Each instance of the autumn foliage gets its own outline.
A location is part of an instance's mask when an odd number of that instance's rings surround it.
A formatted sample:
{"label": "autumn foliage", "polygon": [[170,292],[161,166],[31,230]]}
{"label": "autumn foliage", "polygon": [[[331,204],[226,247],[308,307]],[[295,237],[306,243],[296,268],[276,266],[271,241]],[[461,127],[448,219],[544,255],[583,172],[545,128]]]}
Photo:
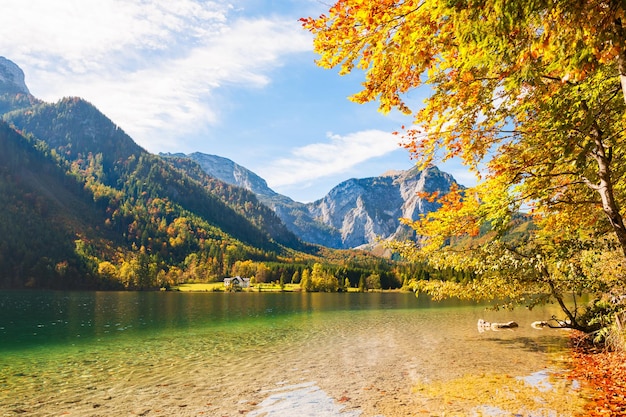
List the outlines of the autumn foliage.
{"label": "autumn foliage", "polygon": [[[313,33],[319,66],[339,69],[340,75],[357,71],[364,74],[363,90],[350,97],[357,103],[377,101],[383,113],[395,109],[414,116],[414,124],[403,131],[404,145],[422,166],[456,157],[479,176],[478,185],[440,197],[441,209],[409,224],[421,238],[416,244],[400,243],[394,246],[410,259],[427,261],[439,268],[471,269],[477,276],[471,283],[445,283],[437,289],[429,282],[428,289],[441,295],[471,294],[482,299],[499,297],[531,306],[555,298],[565,309],[566,323],[590,331],[605,325],[611,309],[620,309],[609,301],[625,291],[626,229],[623,218],[626,199],[626,34],[623,24],[626,15],[626,3],[619,1],[574,2],[562,0],[553,1],[461,0],[441,1],[419,0],[338,0],[324,16],[302,19],[303,27]],[[589,309],[566,310],[564,294],[591,294],[596,303]],[[411,93],[420,87],[429,94],[423,104],[415,102]],[[520,212],[534,226],[521,233],[517,230]],[[611,260],[607,267],[599,260]]]}

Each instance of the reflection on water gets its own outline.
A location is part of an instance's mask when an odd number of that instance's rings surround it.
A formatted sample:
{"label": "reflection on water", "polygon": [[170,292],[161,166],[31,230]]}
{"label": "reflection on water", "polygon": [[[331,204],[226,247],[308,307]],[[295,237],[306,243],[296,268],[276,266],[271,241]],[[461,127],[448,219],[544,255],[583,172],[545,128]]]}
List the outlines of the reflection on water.
{"label": "reflection on water", "polygon": [[550,381],[550,373],[545,370],[541,370],[530,375],[523,377],[517,377],[521,380],[527,384],[538,389],[539,391],[544,392],[548,392],[553,391],[554,387]]}
{"label": "reflection on water", "polygon": [[269,395],[267,399],[260,403],[255,410],[247,414],[248,417],[291,417],[296,415],[300,417],[330,416],[353,417],[358,417],[361,413],[358,411],[352,411],[342,412],[343,406],[339,405],[313,382],[296,385],[287,386],[264,391]]}
{"label": "reflection on water", "polygon": [[[550,375],[562,366],[555,360],[567,339],[557,331],[531,329],[530,323],[550,316],[553,312],[539,311],[494,312],[456,302],[435,303],[403,293],[350,294],[248,293],[231,294],[56,292],[0,292],[0,416],[26,415],[41,416],[68,414],[84,416],[137,415],[185,416],[189,415],[270,417],[297,415],[351,417],[425,415],[447,412],[437,393],[415,392],[414,387],[460,381],[472,375],[507,375],[532,385],[531,375]],[[517,321],[520,329],[479,334],[476,328],[478,318],[490,321]],[[457,415],[467,415],[469,405],[453,400]]]}

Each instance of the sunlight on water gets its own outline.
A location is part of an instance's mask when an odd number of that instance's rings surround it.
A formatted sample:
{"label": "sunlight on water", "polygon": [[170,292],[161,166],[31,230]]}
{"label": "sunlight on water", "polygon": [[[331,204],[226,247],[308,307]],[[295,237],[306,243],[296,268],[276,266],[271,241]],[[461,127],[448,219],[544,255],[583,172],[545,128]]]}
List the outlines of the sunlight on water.
{"label": "sunlight on water", "polygon": [[[571,386],[556,381],[564,365],[560,361],[567,336],[557,331],[531,329],[530,323],[549,314],[541,311],[495,312],[456,303],[438,304],[416,300],[412,294],[256,294],[68,293],[0,293],[0,416],[28,415],[33,416],[66,415],[89,416],[131,415],[168,416],[224,416],[247,415],[251,417],[297,416],[354,417],[421,415],[495,415],[498,409],[513,415],[522,408],[514,400],[474,402],[458,397],[456,384],[490,382],[483,375],[492,375],[495,386],[514,381],[538,391],[548,389],[572,390]],[[506,331],[478,333],[475,323],[481,318],[491,321],[517,320],[521,328]],[[511,393],[522,389],[511,382]],[[566,410],[551,410],[556,417]],[[438,386],[434,393],[425,388]],[[491,384],[485,390],[498,389]]]}

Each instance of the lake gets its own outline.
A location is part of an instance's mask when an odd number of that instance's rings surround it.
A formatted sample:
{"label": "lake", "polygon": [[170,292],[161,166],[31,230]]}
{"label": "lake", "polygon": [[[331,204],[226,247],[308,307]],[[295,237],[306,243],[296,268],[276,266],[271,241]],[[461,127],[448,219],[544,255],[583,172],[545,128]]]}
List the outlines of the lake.
{"label": "lake", "polygon": [[[580,407],[579,385],[565,376],[568,334],[562,330],[535,330],[530,325],[533,321],[546,319],[558,311],[553,308],[494,312],[477,305],[452,301],[437,303],[410,293],[213,293],[0,291],[0,416],[122,416],[233,416],[266,417],[317,416],[321,417],[420,416],[568,416]],[[498,322],[517,321],[519,329],[478,332],[477,319]]]}

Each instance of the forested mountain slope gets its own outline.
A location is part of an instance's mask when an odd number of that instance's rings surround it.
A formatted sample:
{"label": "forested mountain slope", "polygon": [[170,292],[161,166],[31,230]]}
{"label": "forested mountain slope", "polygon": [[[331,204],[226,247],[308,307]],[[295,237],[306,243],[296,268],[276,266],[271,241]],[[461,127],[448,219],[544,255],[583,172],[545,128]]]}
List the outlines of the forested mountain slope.
{"label": "forested mountain slope", "polygon": [[0,210],[0,287],[7,288],[27,286],[36,287],[113,288],[121,286],[115,282],[97,279],[92,272],[93,267],[89,259],[80,254],[78,242],[98,242],[99,246],[108,247],[112,242],[106,240],[105,234],[95,229],[94,225],[104,224],[105,213],[95,207],[91,194],[83,188],[83,184],[74,177],[66,174],[41,148],[37,142],[23,137],[5,123],[0,121]]}
{"label": "forested mountain slope", "polygon": [[[3,112],[2,136],[4,151],[2,155],[3,217],[0,259],[7,262],[0,272],[0,285],[7,287],[33,286],[68,287],[122,286],[128,288],[150,288],[190,279],[209,280],[229,275],[235,262],[287,259],[298,249],[318,250],[301,242],[285,228],[271,210],[255,202],[254,196],[208,177],[199,169],[187,166],[178,168],[170,161],[148,153],[94,106],[80,98],[65,98],[56,103],[44,103],[9,82],[0,86],[0,108]],[[18,73],[13,67],[8,75]]]}
{"label": "forested mountain slope", "polygon": [[158,198],[165,198],[174,203],[180,204],[183,208],[200,215],[209,222],[241,240],[253,245],[274,250],[278,249],[271,236],[252,224],[248,219],[229,207],[201,184],[158,157],[143,150],[117,126],[90,104],[80,98],[66,98],[54,104],[39,104],[26,110],[15,111],[5,115],[5,119],[23,131],[31,133],[46,143],[63,162],[77,175],[123,192],[129,198],[147,200]]}

